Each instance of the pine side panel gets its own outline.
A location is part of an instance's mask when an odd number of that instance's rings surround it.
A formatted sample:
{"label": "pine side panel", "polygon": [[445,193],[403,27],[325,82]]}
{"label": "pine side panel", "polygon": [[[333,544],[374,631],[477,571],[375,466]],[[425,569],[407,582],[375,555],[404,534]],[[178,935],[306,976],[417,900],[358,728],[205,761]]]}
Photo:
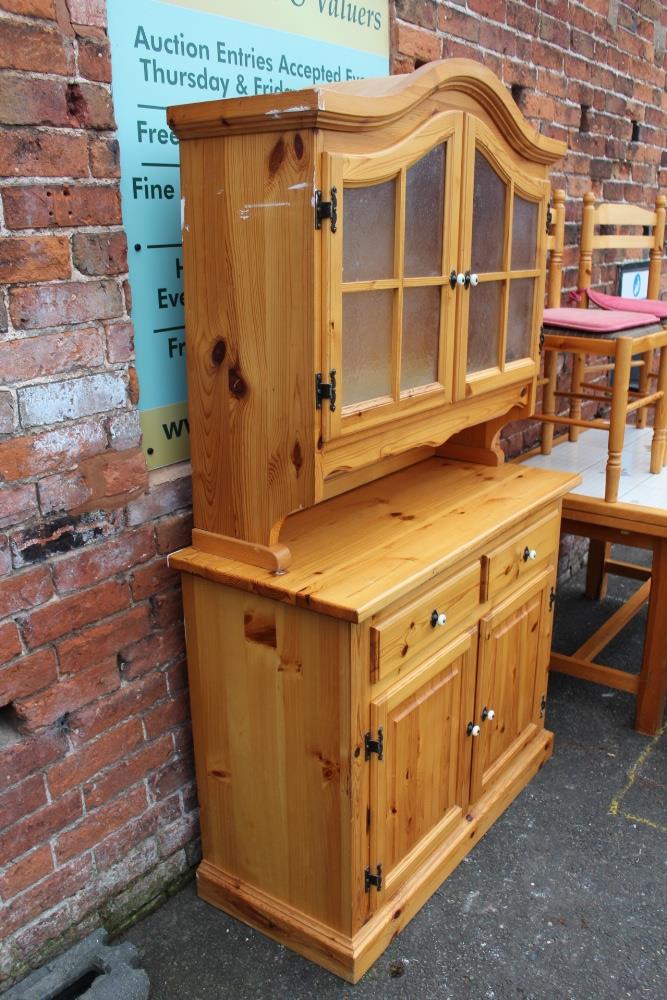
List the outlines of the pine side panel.
{"label": "pine side panel", "polygon": [[208,867],[245,885],[260,889],[272,898],[340,933],[351,935],[350,863],[352,830],[350,819],[350,625],[207,581],[188,578],[186,602],[188,658],[198,786],[202,810],[203,854]]}
{"label": "pine side panel", "polygon": [[313,195],[315,176],[313,133],[307,131],[224,137],[182,143],[183,238],[185,269],[186,335],[190,431],[192,452],[194,525],[205,530],[268,545],[277,539],[275,527],[291,511],[315,501],[314,474],[318,419],[314,394],[316,350],[315,273]]}

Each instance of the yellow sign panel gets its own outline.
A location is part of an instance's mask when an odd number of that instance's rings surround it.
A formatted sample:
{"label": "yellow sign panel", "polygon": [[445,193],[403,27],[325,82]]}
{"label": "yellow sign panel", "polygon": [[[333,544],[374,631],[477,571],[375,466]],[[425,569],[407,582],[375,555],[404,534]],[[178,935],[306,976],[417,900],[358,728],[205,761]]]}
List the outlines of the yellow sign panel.
{"label": "yellow sign panel", "polygon": [[388,0],[253,0],[203,0],[164,0],[168,3],[197,11],[216,14],[271,29],[290,33],[344,47],[389,57]]}
{"label": "yellow sign panel", "polygon": [[140,412],[140,422],[143,438],[143,446],[149,470],[187,460],[189,456],[190,443],[187,410],[187,402],[181,402]]}

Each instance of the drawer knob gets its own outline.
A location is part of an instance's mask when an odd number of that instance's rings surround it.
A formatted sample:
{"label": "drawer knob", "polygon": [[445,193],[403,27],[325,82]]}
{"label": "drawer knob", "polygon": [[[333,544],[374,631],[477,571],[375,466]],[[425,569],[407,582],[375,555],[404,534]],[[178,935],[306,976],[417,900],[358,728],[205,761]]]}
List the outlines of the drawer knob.
{"label": "drawer knob", "polygon": [[537,551],[526,546],[523,553],[523,561],[526,562],[529,560],[536,560],[537,556]]}
{"label": "drawer knob", "polygon": [[470,276],[470,284],[472,287],[476,287],[479,283],[479,276],[475,273],[471,273]]}
{"label": "drawer knob", "polygon": [[491,708],[484,707],[483,712],[482,710],[481,716],[483,721],[489,720],[493,720],[495,717],[495,711]]}
{"label": "drawer knob", "polygon": [[472,722],[472,721],[467,724],[467,735],[475,737],[479,735],[481,730],[479,725]]}
{"label": "drawer knob", "polygon": [[447,617],[446,613],[435,610],[432,613],[430,621],[432,627],[434,628],[437,626],[444,626],[447,621]]}

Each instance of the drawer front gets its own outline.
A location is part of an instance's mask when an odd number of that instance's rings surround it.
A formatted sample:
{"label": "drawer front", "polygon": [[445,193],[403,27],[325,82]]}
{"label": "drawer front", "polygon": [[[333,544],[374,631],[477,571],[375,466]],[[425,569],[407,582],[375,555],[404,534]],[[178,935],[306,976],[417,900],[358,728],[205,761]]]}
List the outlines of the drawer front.
{"label": "drawer front", "polygon": [[415,665],[434,652],[447,641],[454,637],[454,631],[479,608],[481,572],[480,562],[475,563],[439,584],[417,593],[413,599],[397,608],[373,617],[370,629],[371,680],[377,681],[402,668]]}
{"label": "drawer front", "polygon": [[554,511],[546,516],[536,520],[519,531],[512,539],[482,558],[482,600],[493,600],[510,585],[525,578],[542,569],[557,557],[560,529],[560,511]]}

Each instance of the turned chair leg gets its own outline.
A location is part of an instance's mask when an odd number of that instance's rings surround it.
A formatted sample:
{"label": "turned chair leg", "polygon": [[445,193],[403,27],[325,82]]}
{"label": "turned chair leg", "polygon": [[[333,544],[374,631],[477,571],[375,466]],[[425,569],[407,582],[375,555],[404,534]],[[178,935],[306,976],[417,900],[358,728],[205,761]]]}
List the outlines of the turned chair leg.
{"label": "turned chair leg", "polygon": [[660,473],[665,463],[665,447],[667,435],[667,347],[662,347],[660,351],[657,390],[662,392],[663,396],[656,402],[654,417],[654,430],[651,448],[650,473]]}
{"label": "turned chair leg", "polygon": [[615,343],[615,358],[614,381],[611,404],[609,439],[609,457],[606,471],[605,502],[615,502],[618,498],[621,469],[621,464],[627,414],[628,396],[632,354],[632,339],[620,336]]}
{"label": "turned chair leg", "polygon": [[[640,370],[639,382],[638,386],[639,392],[645,395],[651,391],[650,386],[650,376],[652,368],[653,358],[653,352],[651,351],[640,355],[643,362],[643,366]],[[648,420],[648,407],[644,407],[636,412],[636,422],[635,426],[638,428],[646,428]]]}
{"label": "turned chair leg", "polygon": [[[556,398],[555,394],[557,386],[557,366],[558,352],[545,348],[544,367],[544,374],[546,381],[543,388],[542,413],[546,415],[555,415],[555,402]],[[552,450],[555,425],[551,422],[543,422],[541,433],[541,454],[550,455]]]}
{"label": "turned chair leg", "polygon": [[[572,367],[571,392],[575,394],[580,394],[582,390],[582,382],[584,381],[585,367],[585,355],[580,353],[573,354]],[[582,403],[581,399],[572,397],[570,405],[570,417],[577,419],[581,419]],[[581,428],[575,425],[570,425],[569,430],[569,440],[573,442],[578,440]]]}

